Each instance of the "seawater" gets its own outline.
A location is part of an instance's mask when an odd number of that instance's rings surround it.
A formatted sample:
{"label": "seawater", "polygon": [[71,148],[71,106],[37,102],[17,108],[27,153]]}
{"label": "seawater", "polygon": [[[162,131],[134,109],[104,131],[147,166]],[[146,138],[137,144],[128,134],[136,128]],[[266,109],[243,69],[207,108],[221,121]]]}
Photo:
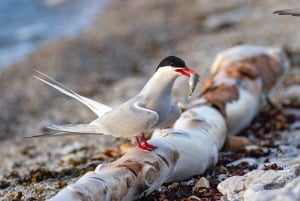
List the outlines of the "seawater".
{"label": "seawater", "polygon": [[94,15],[104,8],[104,7],[107,2],[106,0],[0,0],[0,68],[2,68],[16,62],[31,53],[40,45],[60,37],[73,37],[87,27],[92,20]]}

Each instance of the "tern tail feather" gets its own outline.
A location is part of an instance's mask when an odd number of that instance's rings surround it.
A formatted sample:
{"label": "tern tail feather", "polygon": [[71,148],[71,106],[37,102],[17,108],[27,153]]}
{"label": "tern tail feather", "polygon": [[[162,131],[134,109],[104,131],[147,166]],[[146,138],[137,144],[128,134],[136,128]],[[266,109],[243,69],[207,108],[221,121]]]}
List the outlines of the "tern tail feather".
{"label": "tern tail feather", "polygon": [[[46,128],[57,131],[62,132],[71,133],[90,134],[101,135],[105,135],[106,132],[101,128],[102,127],[98,125],[84,124],[73,124],[61,125],[49,124],[51,125],[47,125]],[[60,134],[55,134],[58,135]]]}
{"label": "tern tail feather", "polygon": [[90,109],[99,117],[100,117],[107,112],[111,111],[113,109],[112,108],[99,102],[93,100],[86,97],[80,95],[72,90],[66,86],[60,83],[49,76],[37,70],[35,70],[39,75],[43,77],[42,79],[41,77],[34,75],[33,77],[52,87],[56,89],[62,93],[77,100],[88,107]]}
{"label": "tern tail feather", "polygon": [[62,132],[56,132],[54,133],[47,133],[41,134],[30,136],[25,137],[25,139],[35,138],[44,137],[56,137],[67,136],[82,135],[87,135],[85,134],[94,135],[98,135],[100,134],[90,133],[78,133]]}

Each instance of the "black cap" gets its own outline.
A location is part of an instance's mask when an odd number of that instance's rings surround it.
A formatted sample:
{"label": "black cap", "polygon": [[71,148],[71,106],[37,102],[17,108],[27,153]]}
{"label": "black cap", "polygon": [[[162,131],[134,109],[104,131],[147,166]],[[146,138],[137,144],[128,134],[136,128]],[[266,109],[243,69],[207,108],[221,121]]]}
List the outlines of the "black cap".
{"label": "black cap", "polygon": [[165,58],[159,63],[159,64],[156,70],[157,72],[158,68],[162,67],[169,66],[177,68],[185,68],[186,66],[185,62],[181,59],[175,56],[169,56]]}

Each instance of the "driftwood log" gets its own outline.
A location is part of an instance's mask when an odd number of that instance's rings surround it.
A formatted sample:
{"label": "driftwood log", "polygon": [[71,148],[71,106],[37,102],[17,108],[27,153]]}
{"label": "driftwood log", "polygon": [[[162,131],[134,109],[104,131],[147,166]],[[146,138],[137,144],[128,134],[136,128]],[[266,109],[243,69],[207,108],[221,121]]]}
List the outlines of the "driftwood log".
{"label": "driftwood log", "polygon": [[111,163],[99,165],[93,172],[89,172],[84,175],[75,183],[69,185],[49,200],[53,201],[84,201],[135,200],[156,190],[165,182],[187,179],[195,175],[201,174],[208,168],[216,164],[218,157],[218,152],[222,147],[228,135],[235,135],[247,126],[256,114],[268,94],[288,67],[288,62],[281,50],[274,48],[269,48],[247,45],[235,47],[222,52],[217,56],[212,68],[211,77],[206,80],[200,97],[184,107],[184,111],[172,128],[155,131],[149,142],[159,148],[151,152],[133,148],[121,158]]}

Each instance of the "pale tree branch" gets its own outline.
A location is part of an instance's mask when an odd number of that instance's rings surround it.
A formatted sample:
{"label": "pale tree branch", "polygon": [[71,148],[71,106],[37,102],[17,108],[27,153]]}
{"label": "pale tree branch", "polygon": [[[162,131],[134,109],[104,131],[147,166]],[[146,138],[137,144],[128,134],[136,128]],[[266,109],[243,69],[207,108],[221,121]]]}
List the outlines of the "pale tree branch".
{"label": "pale tree branch", "polygon": [[52,198],[51,201],[66,201],[71,200],[76,201],[134,200],[149,194],[160,187],[165,182],[183,180],[202,173],[208,168],[216,164],[218,157],[218,152],[222,147],[228,134],[235,135],[247,126],[257,113],[267,95],[288,67],[288,62],[285,56],[279,49],[246,45],[232,48],[219,54],[213,64],[211,77],[205,82],[202,95],[196,100],[185,106],[184,111],[172,128],[155,131],[149,142],[159,148],[149,152],[134,148],[119,159],[111,163],[99,165],[93,172],[89,172],[84,175],[75,183],[69,185]]}

